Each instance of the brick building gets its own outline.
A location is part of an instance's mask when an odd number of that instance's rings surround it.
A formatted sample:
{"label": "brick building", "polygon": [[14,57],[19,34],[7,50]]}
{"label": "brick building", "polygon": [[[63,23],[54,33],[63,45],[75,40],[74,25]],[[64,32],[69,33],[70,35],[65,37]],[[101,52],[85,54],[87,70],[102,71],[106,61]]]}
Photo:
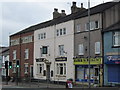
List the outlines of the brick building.
{"label": "brick building", "polygon": [[[30,76],[33,77],[33,58],[34,52],[33,54],[34,50],[34,29],[31,28],[33,27],[30,27],[17,33],[10,36],[10,60],[12,63],[12,69],[10,69],[10,76],[12,77],[16,77],[17,74],[19,76],[17,77],[24,78],[27,76],[30,77]],[[19,61],[19,66],[17,71],[16,65],[16,62]]]}

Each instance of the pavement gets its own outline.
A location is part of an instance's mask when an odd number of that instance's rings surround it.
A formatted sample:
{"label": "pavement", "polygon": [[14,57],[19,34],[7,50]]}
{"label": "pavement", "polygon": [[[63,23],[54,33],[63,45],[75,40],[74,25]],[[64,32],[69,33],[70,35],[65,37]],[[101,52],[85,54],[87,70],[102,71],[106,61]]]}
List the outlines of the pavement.
{"label": "pavement", "polygon": [[[16,82],[8,82],[8,85],[6,85],[6,82],[2,82],[2,90],[16,90],[20,89],[21,90],[51,90],[49,89],[55,90],[53,89],[57,90],[55,89],[62,90],[60,89],[65,90],[67,90],[65,86],[65,85],[56,84],[48,83],[50,84],[45,83],[31,82],[22,83],[18,83],[18,86]],[[73,89],[84,90],[120,90],[120,87],[92,87],[90,88],[79,85],[75,85],[74,87],[73,85]]]}

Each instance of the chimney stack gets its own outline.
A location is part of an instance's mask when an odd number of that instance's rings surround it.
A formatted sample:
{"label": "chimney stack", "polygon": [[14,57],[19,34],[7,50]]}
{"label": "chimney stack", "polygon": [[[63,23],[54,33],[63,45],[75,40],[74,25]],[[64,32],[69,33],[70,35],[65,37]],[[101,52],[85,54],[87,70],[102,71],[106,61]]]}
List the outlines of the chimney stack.
{"label": "chimney stack", "polygon": [[61,10],[61,16],[66,16],[65,10]]}
{"label": "chimney stack", "polygon": [[53,19],[57,18],[61,16],[61,14],[59,13],[57,8],[54,8],[53,17]]}
{"label": "chimney stack", "polygon": [[79,11],[81,12],[82,11],[87,10],[83,7],[83,3],[81,3],[81,8],[80,8],[76,6],[76,2],[72,2],[71,11],[71,13],[75,13]]}

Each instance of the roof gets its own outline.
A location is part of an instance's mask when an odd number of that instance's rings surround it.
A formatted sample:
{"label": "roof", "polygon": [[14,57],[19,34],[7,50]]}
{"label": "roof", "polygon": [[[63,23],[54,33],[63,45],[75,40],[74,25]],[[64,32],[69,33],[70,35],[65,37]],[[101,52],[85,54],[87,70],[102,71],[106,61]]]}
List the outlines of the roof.
{"label": "roof", "polygon": [[[43,28],[57,24],[71,20],[77,19],[83,17],[87,16],[88,14],[88,10],[86,9],[85,11],[77,12],[72,14],[66,15],[66,16],[54,19],[41,23],[31,26],[21,31],[11,35],[11,36],[18,35],[24,33],[31,32],[35,30]],[[119,3],[120,2],[106,2],[108,3],[104,3],[91,8],[90,9],[90,13],[91,15],[94,14],[102,12],[107,9]]]}
{"label": "roof", "polygon": [[115,24],[113,24],[110,26],[104,29],[102,32],[106,32],[116,30],[120,30],[120,21],[116,22]]}
{"label": "roof", "polygon": [[9,51],[9,47],[2,47],[4,48],[0,47],[1,50],[0,53],[1,54],[7,51]]}

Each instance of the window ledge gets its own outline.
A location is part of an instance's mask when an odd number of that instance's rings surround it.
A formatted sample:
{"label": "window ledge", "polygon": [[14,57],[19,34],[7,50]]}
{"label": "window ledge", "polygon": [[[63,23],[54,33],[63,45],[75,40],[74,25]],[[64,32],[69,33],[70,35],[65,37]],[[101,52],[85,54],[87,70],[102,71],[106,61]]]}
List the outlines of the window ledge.
{"label": "window ledge", "polygon": [[112,48],[120,48],[120,46],[112,46]]}
{"label": "window ledge", "polygon": [[56,77],[66,77],[66,75],[56,75]]}

